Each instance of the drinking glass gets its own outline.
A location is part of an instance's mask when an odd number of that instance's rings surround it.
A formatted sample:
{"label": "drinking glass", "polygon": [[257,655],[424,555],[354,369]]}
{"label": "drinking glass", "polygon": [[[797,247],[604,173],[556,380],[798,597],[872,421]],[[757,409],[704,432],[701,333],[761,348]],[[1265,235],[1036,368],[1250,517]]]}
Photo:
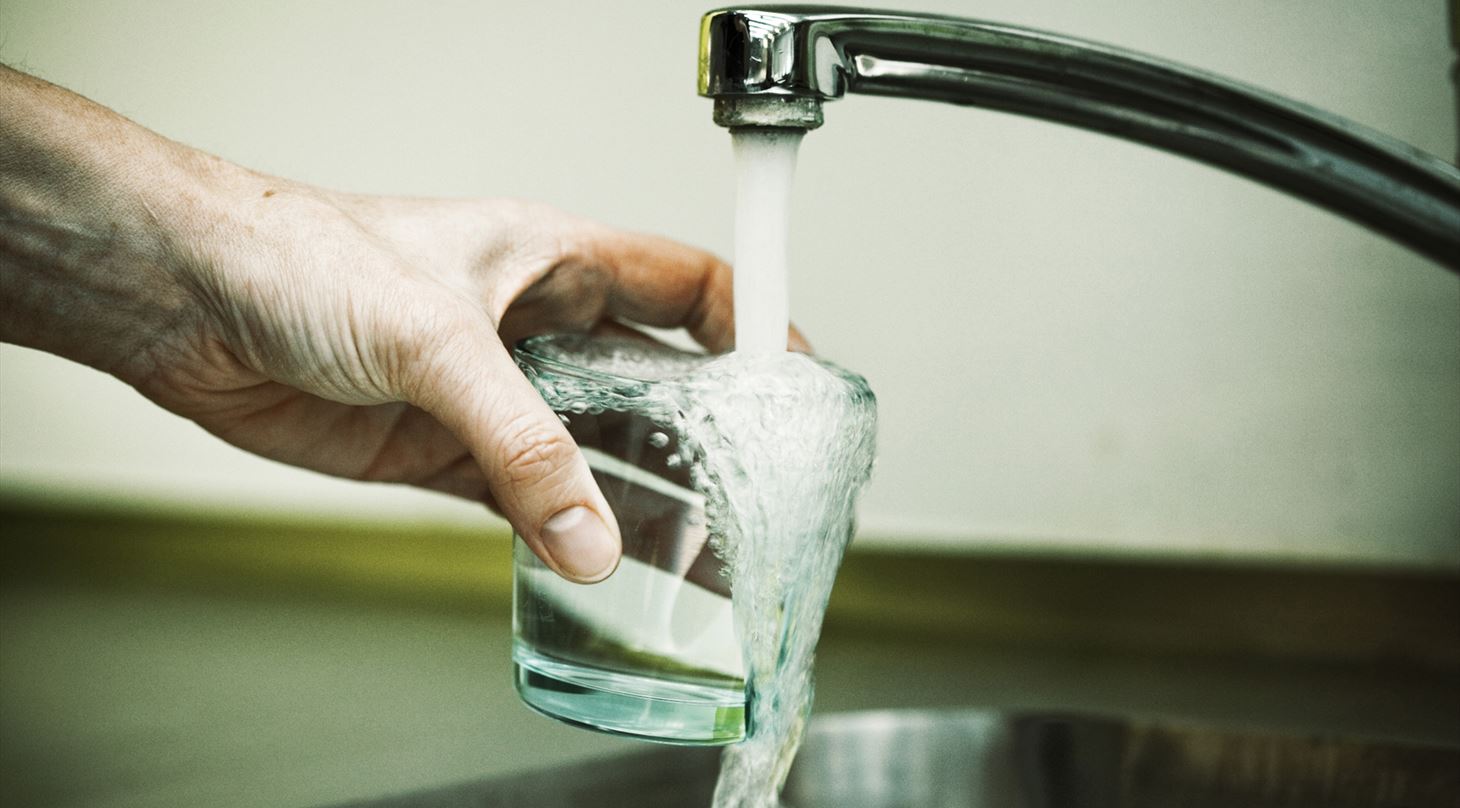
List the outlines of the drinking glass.
{"label": "drinking glass", "polygon": [[746,735],[744,669],[732,614],[728,571],[710,542],[703,495],[690,483],[696,447],[674,427],[674,396],[663,395],[675,376],[710,358],[645,342],[557,335],[524,340],[515,350],[518,364],[561,418],[582,451],[617,520],[623,539],[623,561],[609,578],[593,584],[572,583],[557,576],[518,538],[514,539],[513,651],[516,689],[527,705],[553,718],[602,731],[672,744],[717,745],[739,741]]}

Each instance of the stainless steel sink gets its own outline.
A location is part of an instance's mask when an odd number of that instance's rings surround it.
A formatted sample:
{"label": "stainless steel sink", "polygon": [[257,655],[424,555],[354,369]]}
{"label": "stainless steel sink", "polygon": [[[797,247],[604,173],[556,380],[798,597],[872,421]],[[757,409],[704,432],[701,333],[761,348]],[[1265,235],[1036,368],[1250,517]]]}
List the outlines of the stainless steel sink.
{"label": "stainless steel sink", "polygon": [[[1372,808],[1460,808],[1460,747],[1431,747],[1369,739],[1298,736],[1095,717],[972,711],[879,711],[832,714],[816,718],[783,795],[790,808],[1165,808],[1357,807]],[[605,760],[355,804],[350,808],[569,808],[692,808],[709,805],[718,766],[718,752],[705,749],[657,747]]]}

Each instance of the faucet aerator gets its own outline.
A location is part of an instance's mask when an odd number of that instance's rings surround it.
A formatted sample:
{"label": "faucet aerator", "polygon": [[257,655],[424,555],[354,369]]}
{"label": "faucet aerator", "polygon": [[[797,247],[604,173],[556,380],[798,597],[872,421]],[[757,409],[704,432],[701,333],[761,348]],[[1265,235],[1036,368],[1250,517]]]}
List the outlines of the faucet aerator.
{"label": "faucet aerator", "polygon": [[782,128],[809,130],[820,127],[823,123],[822,102],[819,98],[787,95],[720,96],[714,100],[713,119],[717,125],[728,128]]}

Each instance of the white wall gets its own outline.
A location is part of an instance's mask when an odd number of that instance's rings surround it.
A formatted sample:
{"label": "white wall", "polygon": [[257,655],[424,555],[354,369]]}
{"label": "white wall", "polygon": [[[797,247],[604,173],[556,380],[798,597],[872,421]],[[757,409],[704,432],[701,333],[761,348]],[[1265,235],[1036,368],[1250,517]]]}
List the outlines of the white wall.
{"label": "white wall", "polygon": [[[995,546],[1460,565],[1460,279],[1331,215],[1237,178],[1125,142],[988,112],[857,97],[834,104],[803,147],[794,232],[793,314],[823,353],[869,376],[883,403],[882,455],[863,521],[868,538],[966,548]],[[728,252],[732,183],[728,139],[693,92],[697,19],[706,6],[682,2],[439,3],[6,0],[0,4],[0,59],[71,87],[170,136],[264,170],[360,191],[531,196],[623,226],[655,231]],[[1220,72],[1339,113],[1438,154],[1453,156],[1455,137],[1444,2],[1342,0],[892,2],[885,5],[998,19],[1110,42]],[[156,409],[113,380],[55,359],[11,347],[0,349],[0,476],[5,490],[251,510],[277,509],[429,520],[482,520],[476,508],[433,496],[336,481],[248,457]]]}

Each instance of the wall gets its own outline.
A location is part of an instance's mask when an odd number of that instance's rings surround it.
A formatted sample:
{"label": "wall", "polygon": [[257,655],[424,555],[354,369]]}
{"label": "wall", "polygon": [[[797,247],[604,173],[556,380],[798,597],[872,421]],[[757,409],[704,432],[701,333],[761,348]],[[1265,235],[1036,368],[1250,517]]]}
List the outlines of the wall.
{"label": "wall", "polygon": [[[1460,280],[1336,217],[1237,178],[1114,139],[993,113],[860,97],[836,103],[803,147],[795,210],[793,314],[823,354],[866,373],[881,397],[882,457],[863,512],[865,540],[968,550],[991,547],[1460,566]],[[343,3],[8,0],[0,5],[0,59],[77,90],[167,135],[263,170],[351,190],[415,194],[529,196],[611,222],[729,251],[731,173],[728,139],[692,90],[698,5],[687,3]],[[1238,0],[1214,3],[929,1],[888,5],[1023,23],[1126,46],[1235,77],[1352,118],[1433,153],[1454,155],[1456,134],[1443,3]],[[117,382],[59,360],[8,346],[0,350],[0,490],[195,508],[346,514],[432,523],[485,521],[476,507],[425,494],[334,481],[244,455],[149,405]]]}

